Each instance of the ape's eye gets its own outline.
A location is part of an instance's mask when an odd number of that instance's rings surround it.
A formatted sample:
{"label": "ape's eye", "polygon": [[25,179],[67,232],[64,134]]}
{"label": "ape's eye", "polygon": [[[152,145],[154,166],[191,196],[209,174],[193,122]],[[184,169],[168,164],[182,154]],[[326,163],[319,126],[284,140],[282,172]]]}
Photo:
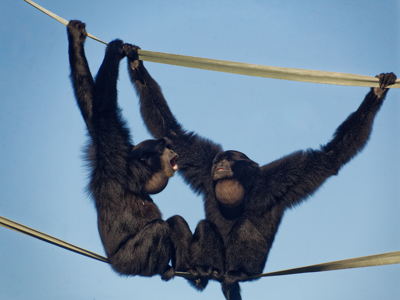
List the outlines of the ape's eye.
{"label": "ape's eye", "polygon": [[141,158],[142,161],[146,161],[147,160],[151,157],[151,153],[144,153]]}
{"label": "ape's eye", "polygon": [[153,157],[157,156],[161,156],[162,152],[147,152],[143,154],[141,160],[148,160],[152,158]]}

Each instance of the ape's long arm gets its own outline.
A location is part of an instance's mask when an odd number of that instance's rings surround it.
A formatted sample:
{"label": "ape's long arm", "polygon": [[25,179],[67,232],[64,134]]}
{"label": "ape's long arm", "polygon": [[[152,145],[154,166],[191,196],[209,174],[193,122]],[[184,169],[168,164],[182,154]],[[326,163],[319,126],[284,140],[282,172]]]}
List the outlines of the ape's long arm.
{"label": "ape's long arm", "polygon": [[305,152],[299,151],[281,159],[262,167],[263,173],[268,191],[274,191],[275,201],[280,201],[284,203],[289,207],[303,200],[314,192],[329,176],[337,174],[340,168],[348,162],[358,153],[364,148],[370,136],[374,119],[382,104],[388,90],[385,86],[395,82],[396,76],[392,73],[380,75],[381,88],[372,88],[356,111],[349,116],[337,129],[332,140],[326,145],[321,147],[321,150],[309,150]]}
{"label": "ape's long arm", "polygon": [[138,47],[130,45],[125,45],[124,48],[128,58],[128,67],[131,80],[140,98],[141,110],[142,116],[147,127],[151,134],[156,138],[166,137],[171,140],[173,150],[179,155],[178,162],[179,170],[186,180],[196,192],[207,192],[212,186],[211,179],[211,170],[213,159],[222,149],[219,145],[200,137],[193,133],[187,133],[177,121],[171,112],[158,84],[150,75],[144,66],[142,61],[138,61],[137,51]]}
{"label": "ape's long arm", "polygon": [[[84,50],[84,42],[86,37],[85,24],[78,21],[70,21],[67,27],[69,46],[69,58],[71,70],[71,78],[75,94],[79,108],[89,131],[92,135],[93,128],[91,119],[92,115],[92,106],[94,94],[94,81],[90,71]],[[74,30],[76,26],[79,30]]]}
{"label": "ape's long arm", "polygon": [[353,113],[340,125],[336,131],[333,139],[326,145],[322,148],[328,160],[331,164],[336,164],[336,168],[338,169],[345,164],[359,152],[364,148],[370,136],[374,119],[384,100],[388,90],[386,87],[387,85],[395,82],[396,76],[392,73],[379,75],[381,88],[371,88],[371,91],[368,93],[358,109]]}

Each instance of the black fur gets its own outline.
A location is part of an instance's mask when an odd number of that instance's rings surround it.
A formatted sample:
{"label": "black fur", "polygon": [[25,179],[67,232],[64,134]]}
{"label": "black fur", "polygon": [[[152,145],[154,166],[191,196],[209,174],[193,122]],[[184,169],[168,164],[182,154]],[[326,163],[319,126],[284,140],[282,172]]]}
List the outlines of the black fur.
{"label": "black fur", "polygon": [[[195,192],[203,194],[204,198],[207,223],[215,224],[216,228],[204,227],[204,221],[199,223],[191,248],[192,273],[200,275],[199,288],[204,288],[208,278],[215,278],[214,272],[222,269],[225,276],[222,282],[223,291],[227,299],[241,299],[238,281],[248,280],[252,276],[262,272],[279,225],[285,210],[299,203],[315,192],[327,178],[338,173],[339,169],[361,151],[369,138],[374,118],[382,104],[388,90],[386,85],[394,83],[396,76],[392,73],[379,75],[381,87],[371,89],[358,109],[341,124],[330,142],[319,150],[298,151],[261,167],[238,151],[223,151],[221,146],[184,130],[171,113],[158,85],[149,74],[136,54],[138,47],[131,46],[131,52],[127,52],[130,76],[140,98],[141,112],[148,129],[156,139],[166,135],[171,141],[173,150],[179,153],[180,173]],[[245,190],[243,198],[239,197],[231,203],[218,201],[216,185],[219,181],[228,179],[240,184]],[[220,198],[224,198],[230,192],[222,186]],[[224,249],[219,246],[219,238],[222,237]],[[209,253],[213,253],[215,261],[210,261]],[[225,261],[220,259],[225,254]]]}
{"label": "black fur", "polygon": [[[109,261],[113,269],[121,275],[133,275],[152,276],[160,273],[166,281],[174,276],[174,270],[188,271],[188,254],[191,235],[188,225],[182,217],[176,215],[164,222],[159,210],[148,194],[158,192],[164,188],[173,172],[170,160],[176,155],[169,147],[168,139],[151,140],[145,141],[136,146],[131,143],[130,135],[117,104],[117,83],[119,62],[125,55],[122,41],[118,40],[112,41],[107,47],[105,57],[95,81],[92,78],[85,55],[83,45],[86,37],[85,24],[78,21],[70,21],[67,27],[69,46],[69,57],[71,69],[71,78],[77,102],[88,129],[90,140],[87,155],[91,170],[90,192],[95,202],[98,215],[98,228]],[[173,269],[169,264],[172,257]],[[166,156],[168,165],[164,164]],[[167,168],[170,173],[165,176]]]}

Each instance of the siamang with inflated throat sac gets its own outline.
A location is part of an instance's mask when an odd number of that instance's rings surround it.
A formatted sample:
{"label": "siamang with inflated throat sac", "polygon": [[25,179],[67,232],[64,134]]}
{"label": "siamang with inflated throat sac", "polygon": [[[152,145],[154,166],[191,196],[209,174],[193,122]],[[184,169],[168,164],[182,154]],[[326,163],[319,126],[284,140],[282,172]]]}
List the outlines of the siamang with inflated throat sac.
{"label": "siamang with inflated throat sac", "polygon": [[396,77],[393,73],[379,74],[379,87],[371,89],[357,110],[353,113],[339,126],[330,142],[317,150],[298,151],[260,167],[243,153],[236,151],[223,151],[221,146],[192,132],[187,132],[177,121],[171,112],[156,81],[152,78],[138,57],[137,51],[140,47],[130,45],[127,52],[129,75],[140,99],[141,114],[148,129],[155,138],[168,137],[171,142],[171,148],[178,153],[179,172],[194,191],[204,196],[206,218],[197,225],[190,247],[191,261],[191,272],[196,278],[195,284],[199,290],[204,289],[209,279],[216,279],[222,282],[222,289],[227,299],[241,299],[238,281],[245,281],[262,272],[279,225],[286,209],[295,206],[312,194],[332,175],[336,175],[341,168],[363,149],[370,135],[374,119],[384,100],[390,84],[395,83]]}

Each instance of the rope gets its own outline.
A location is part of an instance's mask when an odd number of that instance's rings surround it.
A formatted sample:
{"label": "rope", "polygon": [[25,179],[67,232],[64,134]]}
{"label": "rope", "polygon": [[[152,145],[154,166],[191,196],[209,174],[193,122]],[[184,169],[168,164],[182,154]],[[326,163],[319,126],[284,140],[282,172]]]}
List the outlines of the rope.
{"label": "rope", "polygon": [[[69,21],[66,20],[53,13],[46,9],[40,6],[32,1],[28,0],[24,0],[24,1],[38,9],[44,13],[58,21],[66,26],[68,25]],[[107,45],[107,43],[99,39],[88,33],[87,32],[87,36],[95,40]]]}
{"label": "rope", "polygon": [[360,257],[342,260],[335,261],[319,264],[296,268],[273,272],[256,275],[250,278],[252,279],[264,277],[295,274],[316,272],[337,270],[366,267],[396,264],[400,264],[400,251],[391,252],[379,254]]}
{"label": "rope", "polygon": [[[367,256],[336,261],[319,264],[296,268],[273,272],[266,273],[250,277],[250,280],[262,277],[266,277],[284,275],[305,273],[326,271],[375,266],[394,264],[400,264],[400,251]],[[66,242],[26,226],[0,216],[0,225],[5,227],[33,237],[60,247],[86,256],[100,261],[109,263],[107,258],[98,254],[89,251]],[[188,279],[194,279],[194,276],[186,272],[176,272],[174,275]]]}
{"label": "rope", "polygon": [[52,244],[71,251],[87,256],[94,259],[108,263],[108,259],[100,255],[89,251],[71,244],[59,239],[31,228],[11,220],[0,216],[0,225],[2,226],[33,237]]}
{"label": "rope", "polygon": [[[338,85],[354,86],[375,87],[379,87],[379,81],[377,78],[368,76],[343,73],[298,69],[277,67],[243,63],[180,55],[149,51],[138,49],[139,60],[193,68],[252,76],[278,79],[296,81]],[[69,22],[29,0],[23,0],[65,25],[68,25]],[[395,84],[389,86],[391,88],[400,88],[400,79],[398,79]],[[88,37],[96,40],[102,43],[108,44],[93,36],[88,33]]]}

